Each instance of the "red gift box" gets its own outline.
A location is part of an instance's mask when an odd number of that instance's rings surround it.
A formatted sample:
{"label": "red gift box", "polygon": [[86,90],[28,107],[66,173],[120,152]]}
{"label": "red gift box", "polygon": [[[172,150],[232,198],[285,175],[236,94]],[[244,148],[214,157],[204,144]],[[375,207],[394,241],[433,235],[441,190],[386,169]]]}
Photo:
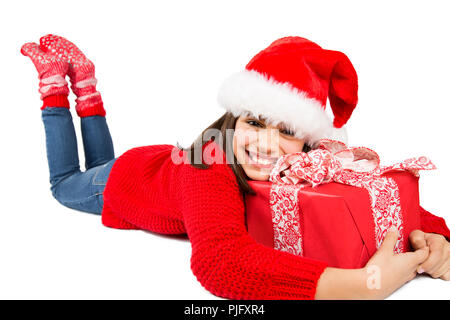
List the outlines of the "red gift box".
{"label": "red gift box", "polygon": [[394,225],[399,230],[399,237],[394,248],[395,253],[410,251],[409,238],[410,231],[421,228],[418,182],[419,178],[418,170],[435,170],[434,164],[426,157],[411,158],[390,166],[380,166],[379,156],[372,150],[364,147],[348,148],[345,144],[327,139],[322,139],[318,148],[307,153],[299,152],[280,157],[270,175],[270,181],[248,181],[249,185],[256,191],[256,195],[245,195],[247,229],[250,235],[258,242],[275,249],[310,258],[325,261],[332,267],[347,268],[359,268],[364,266],[380,246],[389,228]]}
{"label": "red gift box", "polygon": [[[274,226],[274,208],[273,201],[283,201],[279,199],[274,199],[273,187],[295,189],[295,198],[287,197],[287,201],[293,200],[288,205],[295,210],[295,217],[290,217],[292,223],[299,227],[298,233],[292,235],[292,227],[280,228],[286,233],[277,235],[277,241],[286,242],[287,251],[298,255],[327,262],[331,267],[348,268],[359,268],[364,266],[377,249],[375,233],[375,223],[370,204],[370,198],[367,190],[358,187],[332,182],[315,187],[306,187],[300,188],[294,185],[287,185],[277,186],[273,183],[268,181],[248,181],[249,185],[256,191],[257,195],[246,195],[245,199],[246,209],[246,221],[249,234],[258,242],[272,248],[281,248],[281,243],[274,243],[274,232],[280,232]],[[403,244],[401,252],[410,250],[408,238],[409,234],[412,230],[420,228],[418,177],[408,172],[391,172],[383,175],[393,179],[399,187],[403,226],[399,240]],[[295,242],[299,243],[300,248],[295,251]]]}

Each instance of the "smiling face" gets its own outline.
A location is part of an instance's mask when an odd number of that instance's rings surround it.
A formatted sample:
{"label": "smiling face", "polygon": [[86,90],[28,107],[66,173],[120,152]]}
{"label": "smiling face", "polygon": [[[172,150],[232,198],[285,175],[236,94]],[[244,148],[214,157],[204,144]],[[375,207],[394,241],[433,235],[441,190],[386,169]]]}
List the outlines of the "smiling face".
{"label": "smiling face", "polygon": [[235,131],[233,137],[233,152],[238,162],[242,167],[248,177],[253,180],[265,181],[269,180],[270,173],[279,157],[290,153],[301,152],[305,144],[305,140],[294,137],[294,134],[280,124],[276,127],[268,124],[261,118],[259,119],[252,116],[241,116],[236,120]]}

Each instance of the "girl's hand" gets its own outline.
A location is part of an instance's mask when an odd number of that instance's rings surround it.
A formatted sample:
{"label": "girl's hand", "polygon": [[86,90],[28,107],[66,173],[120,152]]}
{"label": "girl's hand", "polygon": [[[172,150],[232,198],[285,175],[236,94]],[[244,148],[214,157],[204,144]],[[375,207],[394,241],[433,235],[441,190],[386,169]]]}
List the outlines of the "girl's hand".
{"label": "girl's hand", "polygon": [[429,255],[429,250],[428,246],[423,246],[417,251],[398,254],[394,254],[394,247],[398,238],[398,230],[394,228],[387,232],[385,239],[377,251],[368,262],[364,268],[367,275],[367,285],[370,299],[383,299],[407,282],[415,278],[419,266],[426,260]]}
{"label": "girl's hand", "polygon": [[427,247],[429,248],[429,255],[425,261],[418,267],[417,272],[421,273],[425,272],[434,278],[440,278],[449,281],[450,279],[450,244],[442,235],[431,233],[425,233],[420,230],[413,230],[409,237],[411,245],[414,249],[421,249]]}
{"label": "girl's hand", "polygon": [[368,262],[364,268],[358,269],[346,269],[327,267],[319,279],[315,299],[384,299],[397,289],[407,282],[411,280],[416,276],[418,267],[426,260],[429,254],[429,248],[426,246],[413,252],[394,254],[394,247],[398,237],[398,232],[395,228],[393,231],[389,231],[380,247]]}

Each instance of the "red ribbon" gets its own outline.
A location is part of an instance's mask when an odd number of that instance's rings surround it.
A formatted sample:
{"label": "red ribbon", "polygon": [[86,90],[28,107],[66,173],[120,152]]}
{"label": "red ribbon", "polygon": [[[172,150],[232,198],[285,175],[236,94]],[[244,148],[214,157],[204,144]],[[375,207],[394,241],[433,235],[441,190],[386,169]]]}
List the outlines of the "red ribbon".
{"label": "red ribbon", "polygon": [[[398,188],[394,180],[381,176],[386,172],[394,170],[406,170],[417,176],[419,170],[431,170],[436,168],[429,158],[423,156],[411,158],[390,166],[380,166],[380,159],[377,153],[369,148],[361,147],[348,147],[341,142],[328,139],[321,139],[318,148],[307,153],[299,152],[286,155],[280,157],[270,175],[269,180],[273,182],[271,190],[271,199],[285,199],[271,202],[272,217],[274,228],[274,241],[276,249],[302,255],[302,235],[298,223],[299,219],[297,210],[290,206],[286,207],[284,203],[296,198],[298,190],[309,185],[313,187],[332,181],[366,189],[368,192],[375,225],[374,236],[377,248],[381,245],[387,231],[392,226],[396,226],[399,232],[399,238],[393,250],[398,253],[405,250],[403,231],[403,220],[400,203]],[[285,231],[288,225],[297,226],[289,232]],[[287,236],[291,241],[284,241]]]}
{"label": "red ribbon", "polygon": [[410,158],[390,166],[380,166],[380,158],[376,152],[366,147],[348,147],[343,143],[338,141],[327,139],[323,139],[319,141],[318,148],[310,151],[308,153],[300,152],[285,155],[279,158],[270,175],[269,180],[275,183],[282,184],[302,184],[315,186],[333,181],[348,184],[355,185],[350,180],[361,179],[366,180],[380,176],[388,171],[395,170],[405,170],[409,171],[415,175],[419,176],[418,170],[432,170],[437,168],[429,158],[425,156]]}

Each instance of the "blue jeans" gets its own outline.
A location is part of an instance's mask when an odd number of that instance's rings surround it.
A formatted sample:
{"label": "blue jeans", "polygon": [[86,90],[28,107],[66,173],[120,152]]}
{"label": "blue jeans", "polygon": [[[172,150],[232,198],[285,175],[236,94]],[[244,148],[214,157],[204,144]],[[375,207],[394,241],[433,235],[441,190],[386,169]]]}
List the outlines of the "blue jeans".
{"label": "blue jeans", "polygon": [[103,192],[110,171],[115,161],[113,142],[104,116],[93,116],[81,118],[81,129],[85,158],[85,172],[80,170],[76,135],[70,110],[63,107],[46,107],[42,112],[42,119],[45,126],[47,155],[50,175],[51,192],[58,202],[67,207],[88,213],[101,214],[103,203]]}

